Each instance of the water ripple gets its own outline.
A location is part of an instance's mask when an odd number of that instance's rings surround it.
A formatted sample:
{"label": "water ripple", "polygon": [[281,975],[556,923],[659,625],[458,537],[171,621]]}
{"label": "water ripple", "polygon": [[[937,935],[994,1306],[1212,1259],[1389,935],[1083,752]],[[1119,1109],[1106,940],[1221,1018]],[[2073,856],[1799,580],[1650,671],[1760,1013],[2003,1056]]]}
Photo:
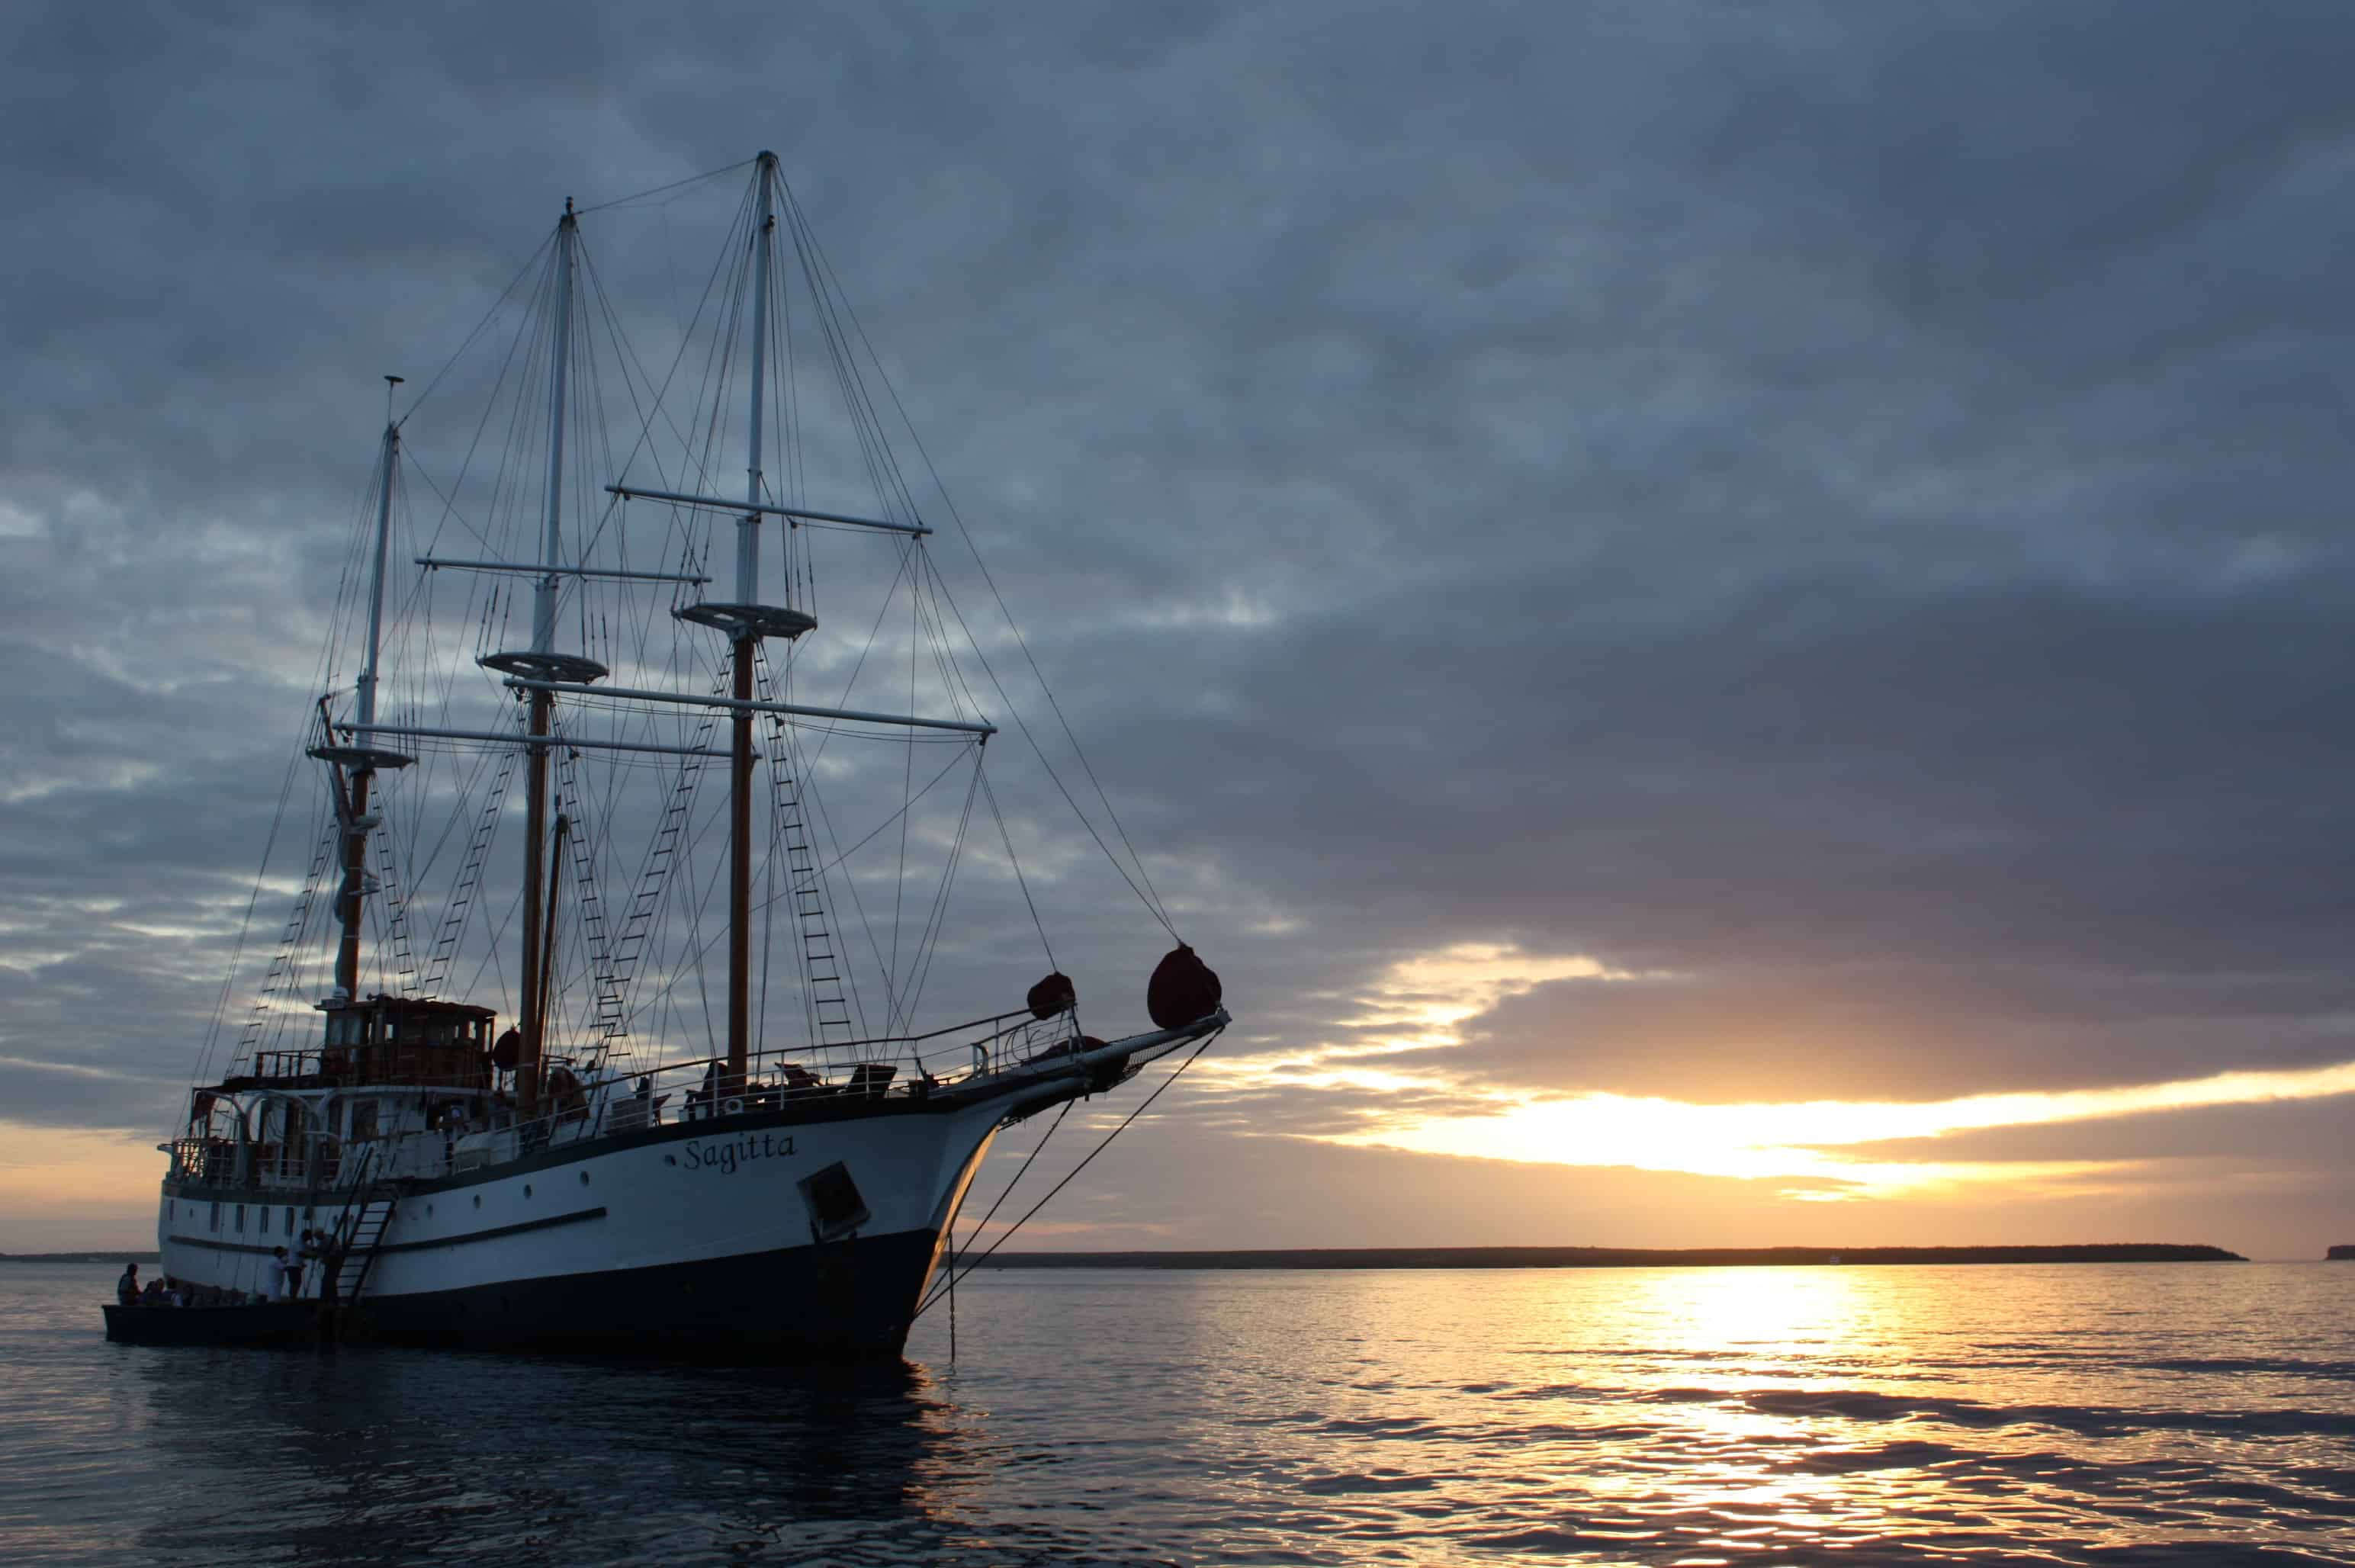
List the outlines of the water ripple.
{"label": "water ripple", "polygon": [[110,1275],[13,1264],[0,1277],[0,1561],[77,1563],[844,1563],[1452,1564],[1510,1555],[1588,1563],[2355,1563],[2355,1346],[2339,1272],[2315,1265],[1220,1275],[980,1274],[960,1289],[959,1361],[947,1360],[944,1324],[924,1324],[906,1366],[830,1377],[391,1352],[165,1351],[104,1345],[91,1302]]}

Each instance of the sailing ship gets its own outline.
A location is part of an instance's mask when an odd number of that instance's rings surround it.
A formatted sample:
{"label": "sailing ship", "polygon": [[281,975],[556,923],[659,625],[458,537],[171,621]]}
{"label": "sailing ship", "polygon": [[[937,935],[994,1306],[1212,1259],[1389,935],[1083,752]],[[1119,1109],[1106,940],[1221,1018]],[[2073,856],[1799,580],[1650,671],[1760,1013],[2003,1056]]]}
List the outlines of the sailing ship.
{"label": "sailing ship", "polygon": [[[982,694],[1022,716],[987,652],[1029,660],[1027,642],[975,638],[925,546],[934,531],[878,411],[899,406],[773,155],[758,155],[723,244],[666,374],[648,369],[583,238],[584,218],[658,209],[633,199],[565,213],[467,346],[516,321],[506,352],[396,415],[389,376],[386,424],[291,784],[315,781],[315,850],[242,1029],[224,998],[167,1153],[156,1232],[165,1274],[209,1298],[268,1294],[280,1248],[312,1259],[296,1291],[342,1332],[388,1340],[748,1358],[895,1354],[934,1292],[965,1196],[996,1133],[1039,1112],[1117,1090],[1150,1063],[1188,1051],[1161,1086],[1228,1026],[1216,978],[1181,942],[1152,975],[1149,1029],[1107,1040],[1082,1031],[1075,986],[1058,971],[1018,996],[1008,956],[1025,912],[1047,937],[986,763],[997,728]],[[487,392],[463,460],[437,476],[414,455],[418,407],[468,376]],[[1092,814],[1025,721],[1034,758],[1147,909],[1177,933],[1101,789]],[[945,940],[961,891],[986,905],[977,940]],[[958,1021],[922,1028],[949,970]],[[880,603],[836,612],[862,585]],[[871,505],[833,499],[863,481]],[[955,877],[979,853],[991,875]],[[872,677],[902,653],[908,674]],[[626,445],[603,432],[621,409]]]}

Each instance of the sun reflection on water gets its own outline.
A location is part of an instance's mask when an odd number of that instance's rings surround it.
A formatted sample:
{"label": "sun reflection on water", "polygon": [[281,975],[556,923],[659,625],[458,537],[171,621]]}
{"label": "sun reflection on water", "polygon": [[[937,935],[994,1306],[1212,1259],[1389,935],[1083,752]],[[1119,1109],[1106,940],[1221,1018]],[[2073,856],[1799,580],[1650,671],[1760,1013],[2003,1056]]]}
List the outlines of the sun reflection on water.
{"label": "sun reflection on water", "polygon": [[2324,1264],[1304,1272],[982,1271],[963,1287],[957,1359],[937,1317],[920,1324],[908,1367],[850,1377],[399,1352],[170,1354],[97,1338],[90,1273],[17,1264],[0,1285],[0,1557],[266,1562],[441,1557],[469,1561],[1460,1564],[1467,1562],[1911,1563],[1959,1556],[2044,1563],[2346,1562],[2355,1467],[2355,1338],[2340,1273]]}

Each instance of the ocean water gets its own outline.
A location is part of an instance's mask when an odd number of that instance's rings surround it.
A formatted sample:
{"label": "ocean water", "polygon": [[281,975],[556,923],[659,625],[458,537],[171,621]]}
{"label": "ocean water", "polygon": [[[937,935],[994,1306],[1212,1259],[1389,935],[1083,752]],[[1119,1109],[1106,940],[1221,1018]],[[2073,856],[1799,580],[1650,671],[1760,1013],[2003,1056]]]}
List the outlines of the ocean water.
{"label": "ocean water", "polygon": [[2305,1264],[1330,1273],[1009,1272],[975,1274],[958,1292],[954,1360],[944,1311],[922,1321],[904,1365],[848,1376],[629,1366],[426,1352],[174,1350],[105,1344],[98,1310],[112,1268],[0,1264],[0,1561],[162,1564],[370,1563],[2355,1563],[2355,1265]]}

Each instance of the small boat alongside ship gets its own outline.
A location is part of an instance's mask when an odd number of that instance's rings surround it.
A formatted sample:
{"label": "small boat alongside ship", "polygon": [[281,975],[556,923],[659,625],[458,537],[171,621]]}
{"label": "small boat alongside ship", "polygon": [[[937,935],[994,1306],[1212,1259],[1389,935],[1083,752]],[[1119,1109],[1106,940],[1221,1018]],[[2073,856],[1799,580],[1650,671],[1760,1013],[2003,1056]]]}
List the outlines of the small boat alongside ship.
{"label": "small boat alongside ship", "polygon": [[[414,571],[394,567],[417,406],[387,420],[296,770],[317,786],[308,871],[242,1029],[218,1017],[162,1179],[156,1232],[165,1275],[196,1286],[267,1296],[278,1250],[325,1236],[295,1298],[220,1307],[108,1307],[110,1337],[155,1342],[296,1342],[324,1338],[751,1360],[896,1355],[929,1298],[969,1188],[1001,1128],[1122,1085],[1166,1057],[1190,1062],[1229,1023],[1216,976],[1181,942],[1159,962],[1145,998],[1153,1027],[1106,1039],[1082,1031],[1074,985],[1054,971],[1015,1007],[1002,956],[1026,911],[1051,971],[1053,953],[985,763],[996,728],[982,695],[1013,703],[924,547],[933,529],[884,435],[875,364],[772,154],[761,154],[667,377],[636,359],[571,208],[501,304],[520,319],[473,436],[504,429],[516,450],[428,479],[432,528],[408,524]],[[1102,832],[1024,725],[1038,762],[1152,916],[1178,934],[1108,803]],[[943,938],[976,840],[991,859],[994,924],[943,962]],[[820,585],[879,587],[882,603],[826,612],[867,645],[817,653]],[[872,491],[861,510],[820,490],[829,453]],[[969,1015],[942,1025],[926,990],[946,968]],[[676,413],[661,403],[698,344],[706,373]],[[879,648],[904,654],[908,674],[861,683]],[[619,403],[634,417],[618,443],[595,425]],[[834,400],[818,415],[813,363],[831,373]],[[780,251],[801,264],[797,289],[781,282]]]}

